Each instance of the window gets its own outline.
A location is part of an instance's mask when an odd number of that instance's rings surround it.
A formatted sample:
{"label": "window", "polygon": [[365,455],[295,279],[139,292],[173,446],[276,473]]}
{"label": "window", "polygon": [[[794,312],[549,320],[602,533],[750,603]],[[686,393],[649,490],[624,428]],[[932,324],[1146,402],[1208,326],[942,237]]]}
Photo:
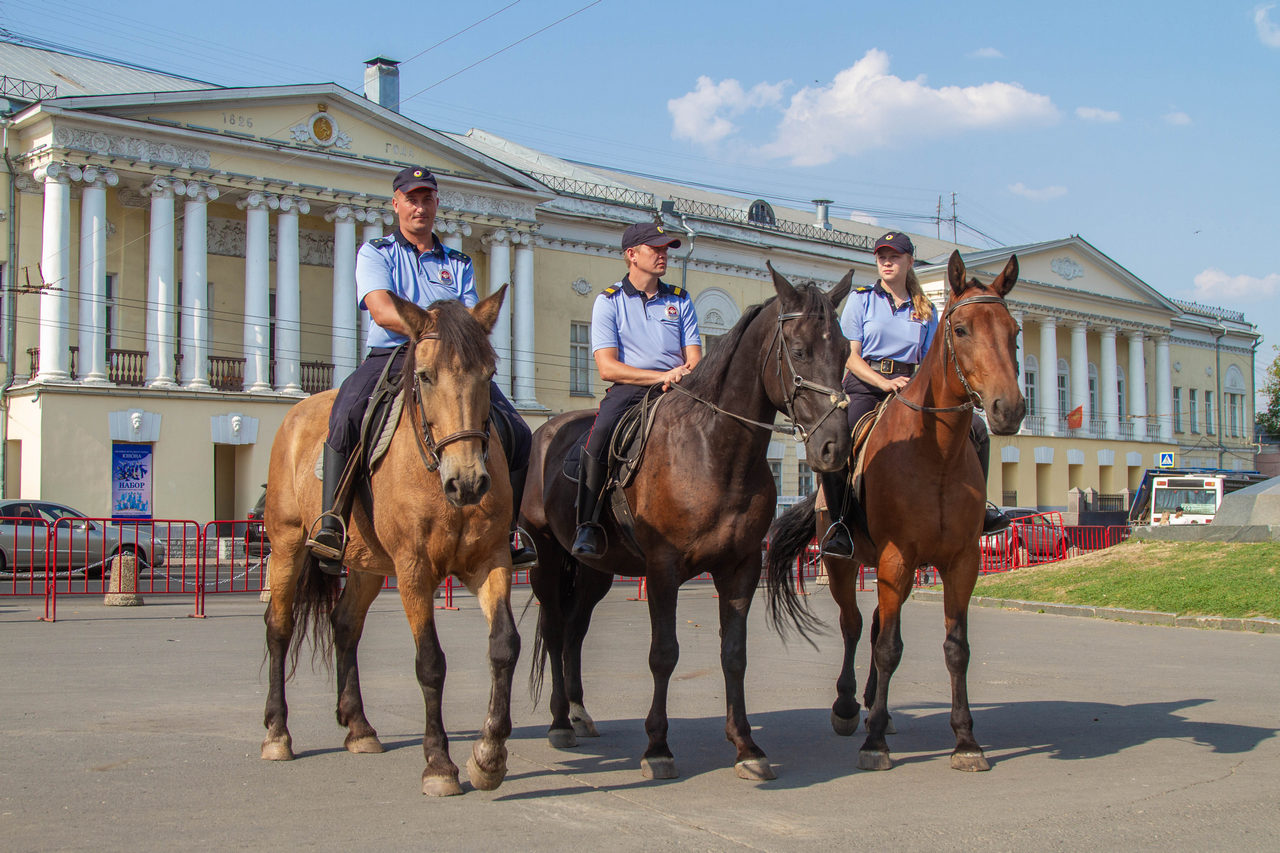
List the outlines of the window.
{"label": "window", "polygon": [[1088,366],[1088,405],[1091,418],[1097,420],[1100,416],[1100,412],[1098,404],[1098,371],[1096,365],[1090,363]]}
{"label": "window", "polygon": [[1065,420],[1072,407],[1069,404],[1069,366],[1066,361],[1060,359],[1058,363],[1057,386],[1058,417]]}
{"label": "window", "polygon": [[1215,433],[1213,405],[1213,392],[1206,390],[1204,393],[1204,409],[1205,433],[1211,435]]}
{"label": "window", "polygon": [[814,489],[814,481],[812,469],[803,461],[798,462],[798,480],[797,493],[802,496],[810,494]]}
{"label": "window", "polygon": [[1125,417],[1128,413],[1128,408],[1126,402],[1126,382],[1124,373],[1122,368],[1117,367],[1117,383],[1118,403],[1117,412],[1121,418]]}
{"label": "window", "polygon": [[575,396],[592,396],[591,383],[590,323],[574,321],[570,323],[570,395]]}
{"label": "window", "polygon": [[1188,413],[1190,425],[1190,432],[1193,434],[1199,434],[1198,417],[1197,394],[1196,389],[1188,389]]}
{"label": "window", "polygon": [[1027,408],[1025,413],[1029,416],[1034,416],[1038,414],[1037,400],[1038,388],[1038,363],[1034,356],[1028,354],[1025,359],[1024,370],[1025,399]]}
{"label": "window", "polygon": [[782,495],[782,463],[780,459],[770,459],[768,463],[775,487],[775,494]]}
{"label": "window", "polygon": [[109,350],[114,347],[114,332],[117,320],[117,274],[107,274],[105,279],[104,302],[104,325],[103,332],[105,340],[105,349]]}
{"label": "window", "polygon": [[769,204],[762,200],[757,200],[751,204],[748,213],[748,220],[750,223],[771,226],[776,226],[776,218],[773,210]]}
{"label": "window", "polygon": [[1182,421],[1181,388],[1176,386],[1172,390],[1173,420],[1174,431],[1179,433],[1183,432]]}

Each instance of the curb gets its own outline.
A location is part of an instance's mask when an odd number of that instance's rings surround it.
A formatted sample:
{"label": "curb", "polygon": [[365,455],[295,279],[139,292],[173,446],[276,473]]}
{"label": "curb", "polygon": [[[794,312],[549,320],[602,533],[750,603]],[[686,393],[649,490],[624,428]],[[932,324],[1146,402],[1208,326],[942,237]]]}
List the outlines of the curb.
{"label": "curb", "polygon": [[[1265,618],[1235,618],[1215,616],[1180,616],[1174,613],[1135,610],[1120,608],[1062,604],[974,596],[970,600],[971,606],[996,608],[1055,615],[1105,619],[1129,623],[1249,632],[1280,635],[1280,620]],[[916,589],[912,591],[911,597],[923,601],[941,602],[944,594],[939,590]]]}

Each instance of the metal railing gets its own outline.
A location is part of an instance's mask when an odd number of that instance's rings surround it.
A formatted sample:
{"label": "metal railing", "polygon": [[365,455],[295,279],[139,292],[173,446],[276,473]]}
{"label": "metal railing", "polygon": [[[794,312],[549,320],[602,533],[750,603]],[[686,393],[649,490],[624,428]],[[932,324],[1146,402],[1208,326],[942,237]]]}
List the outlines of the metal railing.
{"label": "metal railing", "polygon": [[776,220],[773,224],[750,219],[749,211],[672,196],[675,212],[696,217],[751,226],[810,239],[839,244],[868,251],[874,247],[874,238],[859,234],[820,228],[810,223],[802,223],[786,220]]}
{"label": "metal railing", "polygon": [[1032,415],[1024,418],[1022,430],[1029,434],[1039,436],[1043,436],[1047,434],[1046,427],[1046,420],[1045,416]]}
{"label": "metal railing", "polygon": [[1128,509],[1124,494],[1097,494],[1097,510],[1107,512],[1125,511]]}
{"label": "metal railing", "polygon": [[57,86],[1,75],[0,80],[0,95],[16,97],[20,99],[37,101],[57,97]]}
{"label": "metal railing", "polygon": [[657,210],[658,206],[656,197],[651,193],[615,186],[605,185],[537,172],[529,172],[531,176],[561,194],[592,200],[604,201],[651,210]]}

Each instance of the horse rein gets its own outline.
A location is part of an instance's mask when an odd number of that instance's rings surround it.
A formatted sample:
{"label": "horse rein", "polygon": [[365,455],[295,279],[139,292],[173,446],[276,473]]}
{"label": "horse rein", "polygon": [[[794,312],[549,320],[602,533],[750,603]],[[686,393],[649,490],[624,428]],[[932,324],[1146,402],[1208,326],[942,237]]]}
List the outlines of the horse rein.
{"label": "horse rein", "polygon": [[[422,382],[415,372],[412,386],[408,393],[411,397],[411,419],[416,420],[413,426],[415,445],[424,464],[429,472],[437,472],[440,462],[440,451],[449,444],[471,438],[479,438],[482,444],[482,461],[487,461],[489,452],[489,419],[486,419],[486,428],[462,430],[452,433],[437,441],[433,437],[428,423],[421,388]],[[427,333],[416,339],[414,345],[424,340],[439,339],[436,333]]]}
{"label": "horse rein", "polygon": [[979,303],[998,303],[1007,307],[1006,299],[997,295],[984,294],[950,304],[943,316],[944,325],[944,339],[946,346],[947,358],[969,398],[965,403],[947,407],[933,407],[923,406],[906,399],[899,394],[895,394],[896,399],[913,410],[924,413],[939,413],[958,412],[974,410],[983,411],[981,395],[973,390],[960,368],[955,354],[951,326],[951,316],[954,311],[963,306]]}
{"label": "horse rein", "polygon": [[[805,316],[803,312],[780,313],[770,347],[776,343],[778,347],[777,374],[780,383],[785,384],[782,379],[782,368],[784,355],[793,380],[790,393],[784,403],[785,409],[783,413],[790,425],[780,425],[753,420],[726,410],[675,383],[671,387],[704,404],[714,411],[748,425],[791,436],[798,442],[806,442],[812,432],[817,429],[836,411],[848,409],[848,396],[840,389],[834,389],[805,379],[796,371],[789,352],[786,348],[786,338],[783,324],[787,320],[797,319]],[[831,405],[812,427],[807,429],[797,421],[794,412],[794,402],[801,389],[808,389],[825,395],[829,398]]]}

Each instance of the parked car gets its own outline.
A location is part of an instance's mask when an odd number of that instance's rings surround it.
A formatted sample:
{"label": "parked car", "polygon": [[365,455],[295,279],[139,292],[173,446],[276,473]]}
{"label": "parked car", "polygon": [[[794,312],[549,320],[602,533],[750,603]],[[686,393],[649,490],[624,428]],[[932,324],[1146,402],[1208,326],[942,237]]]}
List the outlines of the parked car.
{"label": "parked car", "polygon": [[123,554],[134,556],[143,566],[163,566],[166,554],[166,544],[155,539],[148,521],[123,521],[116,526],[89,519],[81,512],[57,503],[35,500],[0,501],[0,571],[40,571],[45,568],[48,548],[56,548],[56,553],[47,559],[55,560],[58,571],[87,569],[90,574],[101,574],[104,566],[115,556]]}
{"label": "parked car", "polygon": [[1043,562],[1064,557],[1069,545],[1065,529],[1057,513],[1042,513],[1037,509],[1018,507],[1000,507],[1013,520],[1013,524],[1005,530],[981,536],[980,546],[984,556],[997,560],[1014,560],[1020,549],[1025,549],[1028,563]]}
{"label": "parked car", "polygon": [[262,492],[257,502],[248,515],[249,521],[245,535],[245,545],[247,555],[257,557],[266,557],[270,552],[270,542],[265,532],[265,526],[263,521],[266,495],[266,484],[263,484]]}

